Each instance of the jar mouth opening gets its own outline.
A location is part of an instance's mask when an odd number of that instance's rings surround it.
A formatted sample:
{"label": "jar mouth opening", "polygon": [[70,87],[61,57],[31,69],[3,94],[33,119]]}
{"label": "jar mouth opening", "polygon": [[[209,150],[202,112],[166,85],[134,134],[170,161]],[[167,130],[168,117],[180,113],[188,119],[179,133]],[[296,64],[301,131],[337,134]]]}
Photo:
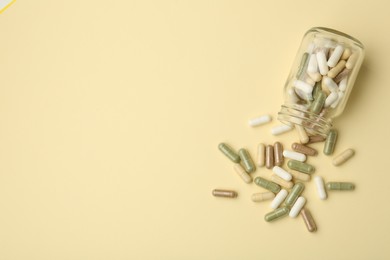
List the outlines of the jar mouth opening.
{"label": "jar mouth opening", "polygon": [[325,116],[324,112],[317,114],[311,112],[299,105],[293,104],[288,105],[282,105],[280,112],[278,114],[278,120],[287,125],[299,125],[303,126],[308,134],[313,135],[320,135],[326,137],[328,133],[332,127],[332,123],[331,120],[324,117]]}
{"label": "jar mouth opening", "polygon": [[338,35],[340,35],[349,39],[353,41],[357,44],[363,49],[364,49],[364,45],[357,39],[347,34],[337,30],[325,27],[320,27],[320,26],[318,27],[313,27],[306,32],[305,35],[308,33],[316,31],[326,31],[326,32]]}

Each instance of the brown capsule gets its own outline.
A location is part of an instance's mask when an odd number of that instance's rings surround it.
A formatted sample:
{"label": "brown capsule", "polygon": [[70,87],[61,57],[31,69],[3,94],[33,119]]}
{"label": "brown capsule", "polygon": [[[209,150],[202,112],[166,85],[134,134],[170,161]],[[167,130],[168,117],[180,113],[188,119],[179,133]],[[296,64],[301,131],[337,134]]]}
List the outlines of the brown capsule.
{"label": "brown capsule", "polygon": [[315,232],[317,229],[316,223],[315,222],[310,212],[310,211],[305,208],[303,208],[300,213],[304,221],[309,232]]}
{"label": "brown capsule", "polygon": [[332,80],[336,83],[339,84],[341,80],[349,75],[351,71],[351,69],[345,68]]}
{"label": "brown capsule", "polygon": [[266,150],[266,168],[271,169],[274,167],[274,157],[273,146],[271,145],[267,145]]}
{"label": "brown capsule", "polygon": [[311,136],[310,135],[308,144],[314,143],[321,142],[325,141],[325,137],[324,137],[320,135],[315,135],[317,136]]}
{"label": "brown capsule", "polygon": [[274,164],[277,166],[282,166],[284,161],[283,154],[283,147],[281,143],[279,142],[275,142],[274,147]]}
{"label": "brown capsule", "polygon": [[212,195],[218,197],[234,198],[237,197],[237,193],[235,191],[229,190],[215,189],[212,191]]}
{"label": "brown capsule", "polygon": [[317,155],[317,150],[314,149],[310,147],[297,143],[293,143],[292,146],[291,146],[294,151],[302,153],[310,156],[314,156]]}

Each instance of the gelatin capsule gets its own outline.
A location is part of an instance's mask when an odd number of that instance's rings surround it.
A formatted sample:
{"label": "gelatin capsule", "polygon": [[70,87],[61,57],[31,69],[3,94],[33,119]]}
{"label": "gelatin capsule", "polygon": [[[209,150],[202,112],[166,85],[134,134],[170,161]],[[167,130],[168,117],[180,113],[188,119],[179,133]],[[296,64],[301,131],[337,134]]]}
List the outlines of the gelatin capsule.
{"label": "gelatin capsule", "polygon": [[271,130],[272,135],[279,135],[289,131],[292,130],[292,127],[287,125],[280,125],[273,127]]}
{"label": "gelatin capsule", "polygon": [[323,79],[323,83],[327,89],[331,92],[337,92],[338,90],[338,86],[334,80],[329,77],[325,77],[324,75]]}
{"label": "gelatin capsule", "polygon": [[351,70],[353,68],[356,63],[358,59],[358,53],[356,52],[354,53],[352,53],[350,57],[348,59],[346,65],[345,65],[347,69]]}
{"label": "gelatin capsule", "polygon": [[305,154],[310,156],[314,156],[317,155],[317,151],[313,148],[297,143],[293,143],[292,146],[291,146],[294,151]]}
{"label": "gelatin capsule", "polygon": [[220,143],[218,146],[219,150],[227,157],[232,161],[235,163],[239,163],[240,162],[240,158],[238,154],[228,145],[224,143]]}
{"label": "gelatin capsule", "polygon": [[315,176],[314,179],[317,190],[319,197],[321,200],[325,200],[327,197],[327,195],[322,177],[318,176]]}
{"label": "gelatin capsule", "polygon": [[244,168],[247,173],[253,173],[255,170],[255,166],[253,161],[249,153],[246,149],[243,148],[238,151],[238,153],[239,155]]}
{"label": "gelatin capsule", "polygon": [[273,170],[273,172],[281,178],[287,181],[290,181],[292,178],[291,174],[287,172],[287,171],[282,168],[278,166],[274,166],[272,170]]}
{"label": "gelatin capsule", "polygon": [[275,197],[275,193],[271,192],[264,192],[260,193],[256,193],[252,194],[251,199],[254,202],[260,202],[273,199]]}
{"label": "gelatin capsule", "polygon": [[323,136],[319,135],[314,135],[316,136],[309,136],[309,140],[308,144],[314,143],[321,142],[325,141],[325,138]]}
{"label": "gelatin capsule", "polygon": [[307,228],[309,232],[314,232],[318,229],[317,228],[316,224],[309,210],[305,208],[304,207],[301,211],[301,215]]}
{"label": "gelatin capsule", "polygon": [[342,92],[338,92],[338,97],[336,101],[331,104],[331,108],[335,108],[339,103],[342,99],[344,95],[344,93]]}
{"label": "gelatin capsule", "polygon": [[283,187],[289,189],[293,187],[293,183],[291,181],[287,181],[281,178],[277,175],[276,174],[272,174],[271,177],[271,181],[274,182]]}
{"label": "gelatin capsule", "polygon": [[261,167],[265,165],[265,145],[261,143],[258,145],[257,152],[257,158],[256,160],[257,166]]}
{"label": "gelatin capsule", "polygon": [[264,219],[266,220],[264,221],[270,222],[281,218],[285,216],[289,213],[289,209],[286,207],[281,207],[283,208],[279,208],[265,215]]}
{"label": "gelatin capsule", "polygon": [[338,64],[328,72],[327,76],[330,78],[335,78],[344,68],[346,64],[346,61],[344,60],[340,60]]}
{"label": "gelatin capsule", "polygon": [[306,181],[310,181],[311,178],[309,174],[307,174],[296,171],[291,170],[290,173],[293,176],[294,180]]}
{"label": "gelatin capsule", "polygon": [[349,73],[350,75],[351,70],[346,68],[344,68],[344,70],[337,75],[333,80],[334,80],[334,82],[338,84],[341,80],[347,77],[348,77]]}
{"label": "gelatin capsule", "polygon": [[347,149],[335,157],[332,162],[334,164],[332,165],[338,166],[342,164],[351,158],[355,153],[353,149]]}
{"label": "gelatin capsule", "polygon": [[297,199],[301,194],[303,191],[305,187],[303,183],[297,182],[293,187],[291,191],[287,197],[285,201],[285,205],[290,207],[294,204]]}
{"label": "gelatin capsule", "polygon": [[307,70],[307,72],[311,73],[315,73],[318,72],[318,66],[317,61],[316,54],[311,54],[309,60]]}
{"label": "gelatin capsule", "polygon": [[249,126],[253,127],[262,125],[267,123],[271,121],[272,119],[273,118],[269,115],[262,115],[264,116],[260,116],[249,120]]}
{"label": "gelatin capsule", "polygon": [[235,164],[234,167],[235,172],[236,172],[241,179],[246,183],[248,183],[248,184],[252,182],[252,178],[244,169],[240,164]]}
{"label": "gelatin capsule", "polygon": [[267,180],[261,177],[257,177],[254,179],[254,183],[259,186],[264,188],[272,192],[277,193],[280,191],[281,187],[277,184],[273,182]]}
{"label": "gelatin capsule", "polygon": [[353,190],[355,189],[355,185],[353,183],[349,182],[329,182],[326,184],[326,188],[329,190]]}
{"label": "gelatin capsule", "polygon": [[330,106],[337,101],[338,97],[338,93],[336,92],[331,92],[329,96],[326,98],[324,107],[328,107]]}
{"label": "gelatin capsule", "polygon": [[309,72],[307,72],[307,73],[312,80],[316,82],[317,82],[321,81],[322,77],[322,75],[318,72],[313,73]]}
{"label": "gelatin capsule", "polygon": [[273,146],[271,145],[267,145],[266,150],[266,157],[265,162],[266,168],[271,169],[274,167],[274,157]]}
{"label": "gelatin capsule", "polygon": [[296,124],[295,127],[298,133],[299,138],[301,143],[304,144],[308,142],[309,140],[309,138],[303,126]]}
{"label": "gelatin capsule", "polygon": [[295,87],[297,94],[301,96],[301,98],[305,99],[306,100],[311,100],[313,99],[312,95],[313,87],[312,85],[304,81],[300,80],[296,80],[293,82],[293,86]]}
{"label": "gelatin capsule", "polygon": [[309,60],[309,53],[305,52],[302,56],[300,64],[298,68],[298,69],[296,77],[297,79],[301,79],[304,74],[304,73],[306,70]]}
{"label": "gelatin capsule", "polygon": [[343,53],[342,57],[340,58],[343,60],[347,60],[350,56],[352,52],[351,51],[349,48],[346,48]]}
{"label": "gelatin capsule", "polygon": [[289,215],[290,217],[295,218],[299,214],[306,202],[306,199],[303,197],[299,197],[294,204],[289,213]]}
{"label": "gelatin capsule", "polygon": [[321,51],[318,51],[316,55],[317,55],[317,60],[319,71],[321,75],[325,75],[327,74],[329,70],[328,68],[326,54],[324,50],[319,50]]}
{"label": "gelatin capsule", "polygon": [[273,149],[274,149],[274,165],[278,166],[282,166],[284,161],[283,154],[283,147],[281,143],[279,142],[275,142]]}
{"label": "gelatin capsule", "polygon": [[293,151],[288,150],[284,150],[283,152],[283,156],[290,159],[296,160],[302,162],[304,162],[306,159],[306,155],[302,153],[300,153]]}
{"label": "gelatin capsule", "polygon": [[335,129],[331,129],[333,130],[330,130],[326,139],[323,152],[324,152],[325,155],[331,155],[334,151],[337,139],[338,134],[336,130]]}
{"label": "gelatin capsule", "polygon": [[315,169],[315,167],[309,164],[294,160],[289,160],[287,164],[290,169],[305,173],[310,174],[314,173]]}
{"label": "gelatin capsule", "polygon": [[216,197],[220,197],[233,198],[237,197],[237,193],[235,191],[231,190],[214,189],[212,192],[212,195]]}
{"label": "gelatin capsule", "polygon": [[288,194],[287,190],[283,189],[281,189],[275,197],[271,203],[271,205],[270,205],[272,209],[277,209],[282,203],[287,196]]}
{"label": "gelatin capsule", "polygon": [[340,45],[337,45],[330,57],[329,58],[327,62],[327,65],[332,68],[336,66],[340,59],[344,51],[344,47]]}
{"label": "gelatin capsule", "polygon": [[348,77],[346,77],[342,79],[339,84],[339,91],[344,92],[345,92],[345,91],[347,87]]}
{"label": "gelatin capsule", "polygon": [[324,106],[326,98],[326,97],[325,93],[320,90],[317,95],[314,101],[311,105],[309,110],[313,113],[315,114],[319,114]]}

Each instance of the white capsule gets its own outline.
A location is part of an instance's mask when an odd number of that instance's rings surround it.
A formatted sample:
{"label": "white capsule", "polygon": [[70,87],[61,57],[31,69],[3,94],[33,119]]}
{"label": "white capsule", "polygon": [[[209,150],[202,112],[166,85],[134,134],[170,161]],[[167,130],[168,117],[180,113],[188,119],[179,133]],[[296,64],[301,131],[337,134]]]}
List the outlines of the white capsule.
{"label": "white capsule", "polygon": [[320,74],[322,75],[326,75],[328,73],[329,69],[327,63],[326,55],[324,50],[319,50],[316,55],[317,59],[318,66]]}
{"label": "white capsule", "polygon": [[336,92],[331,92],[329,96],[327,97],[325,101],[325,105],[323,106],[328,107],[331,105],[335,102],[337,101],[338,97],[338,93]]}
{"label": "white capsule", "polygon": [[324,84],[330,92],[334,92],[338,91],[338,86],[334,81],[333,79],[325,76],[323,78],[323,82]]}
{"label": "white capsule", "polygon": [[265,145],[261,143],[258,146],[257,151],[257,155],[256,162],[257,166],[261,167],[265,165]]}
{"label": "white capsule", "polygon": [[252,182],[252,178],[244,169],[240,164],[235,164],[234,167],[234,169],[241,179],[246,183],[248,183],[248,184]]}
{"label": "white capsule", "polygon": [[288,103],[292,104],[296,104],[299,100],[299,99],[296,94],[294,90],[295,89],[289,88],[287,91],[288,96],[287,97]]}
{"label": "white capsule", "polygon": [[306,159],[306,155],[304,154],[289,150],[284,150],[283,152],[283,156],[290,159],[296,160],[302,162],[304,162]]}
{"label": "white capsule", "polygon": [[344,47],[340,45],[338,45],[334,50],[332,54],[328,60],[327,65],[330,67],[335,67],[339,61],[344,51]]}
{"label": "white capsule", "polygon": [[278,208],[280,204],[284,201],[288,194],[287,190],[283,189],[281,189],[275,197],[271,203],[271,208],[276,209]]}
{"label": "white capsule", "polygon": [[348,77],[346,77],[342,79],[339,84],[339,90],[343,92],[345,91],[347,87]]}
{"label": "white capsule", "polygon": [[271,181],[276,183],[285,188],[290,189],[293,187],[293,183],[291,181],[287,181],[281,178],[275,174],[272,174],[271,177]]}
{"label": "white capsule", "polygon": [[304,197],[300,196],[296,201],[290,211],[289,214],[290,217],[294,218],[298,215],[305,204],[306,203],[306,199]]}
{"label": "white capsule", "polygon": [[314,73],[318,72],[318,66],[317,61],[316,54],[311,54],[310,57],[308,65],[307,72]]}
{"label": "white capsule", "polygon": [[327,198],[327,194],[326,194],[324,182],[322,178],[322,177],[319,176],[315,176],[314,179],[317,190],[319,197],[321,200],[325,200]]}
{"label": "white capsule", "polygon": [[341,102],[342,98],[343,100],[344,92],[338,92],[338,97],[336,101],[331,105],[331,109],[332,108],[338,107],[336,106]]}
{"label": "white capsule", "polygon": [[294,87],[295,87],[295,91],[302,99],[307,100],[313,100],[312,94],[313,88],[313,86],[304,81],[299,80],[295,80],[293,83]]}
{"label": "white capsule", "polygon": [[274,166],[272,170],[273,170],[273,172],[281,178],[287,181],[290,181],[292,179],[292,175],[288,172],[282,168],[278,166]]}
{"label": "white capsule", "polygon": [[292,127],[287,125],[280,125],[273,127],[271,130],[271,134],[275,135],[279,135],[289,131],[292,130]]}
{"label": "white capsule", "polygon": [[252,128],[253,127],[257,126],[262,125],[271,121],[272,119],[273,118],[269,115],[264,115],[257,117],[249,120],[249,124]]}

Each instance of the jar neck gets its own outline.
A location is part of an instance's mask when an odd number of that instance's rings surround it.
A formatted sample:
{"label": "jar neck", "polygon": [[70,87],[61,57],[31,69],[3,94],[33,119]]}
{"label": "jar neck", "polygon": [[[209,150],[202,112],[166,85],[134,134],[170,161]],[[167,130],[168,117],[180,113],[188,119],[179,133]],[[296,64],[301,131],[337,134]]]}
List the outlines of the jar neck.
{"label": "jar neck", "polygon": [[321,113],[317,114],[311,112],[298,105],[292,104],[286,104],[281,106],[281,110],[278,114],[278,120],[285,124],[290,125],[299,125],[303,126],[308,134],[313,135],[320,135],[326,137],[329,131],[332,127],[332,122],[331,118],[327,118],[327,116],[324,109]]}

